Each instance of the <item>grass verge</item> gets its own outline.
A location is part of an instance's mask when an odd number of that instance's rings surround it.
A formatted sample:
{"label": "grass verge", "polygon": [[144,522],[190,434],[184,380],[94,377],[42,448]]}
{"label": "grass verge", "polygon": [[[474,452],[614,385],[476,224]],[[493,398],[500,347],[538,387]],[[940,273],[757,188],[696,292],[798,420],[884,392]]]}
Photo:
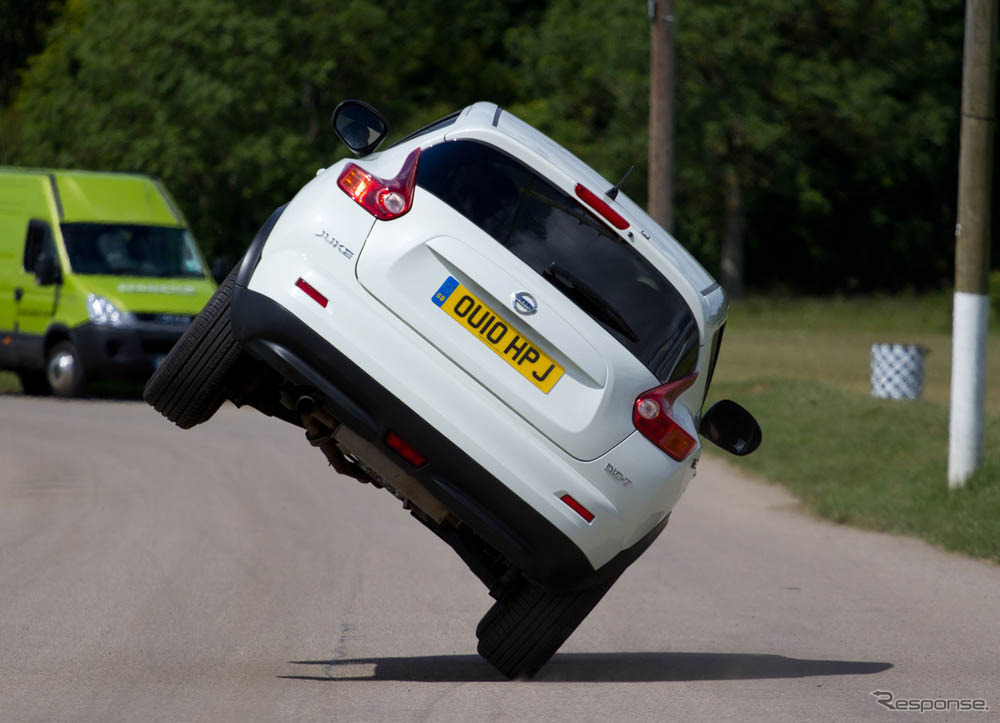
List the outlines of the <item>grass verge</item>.
{"label": "grass verge", "polygon": [[18,392],[21,392],[21,385],[16,375],[11,372],[4,372],[0,371],[0,394],[6,394]]}
{"label": "grass verge", "polygon": [[[984,465],[962,490],[949,491],[947,484],[948,412],[947,402],[950,373],[949,308],[939,308],[951,297],[838,300],[755,299],[737,306],[731,315],[711,398],[734,398],[753,412],[764,430],[764,442],[757,452],[735,464],[787,487],[816,515],[863,528],[915,535],[944,548],[1000,562],[1000,453],[992,442],[1000,440],[1000,339],[990,338]],[[876,400],[869,395],[869,356],[871,343],[878,341],[930,344],[933,351],[925,371],[925,398],[914,402]]]}

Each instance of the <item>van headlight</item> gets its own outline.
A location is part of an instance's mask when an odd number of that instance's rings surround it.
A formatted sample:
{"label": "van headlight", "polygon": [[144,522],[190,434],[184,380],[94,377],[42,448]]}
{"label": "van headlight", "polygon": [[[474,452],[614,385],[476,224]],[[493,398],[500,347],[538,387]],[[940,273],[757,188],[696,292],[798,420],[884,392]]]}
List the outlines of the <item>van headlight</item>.
{"label": "van headlight", "polygon": [[134,317],[128,312],[118,310],[112,302],[105,298],[94,294],[88,294],[86,301],[88,315],[91,321],[98,325],[121,326],[130,324],[134,321]]}

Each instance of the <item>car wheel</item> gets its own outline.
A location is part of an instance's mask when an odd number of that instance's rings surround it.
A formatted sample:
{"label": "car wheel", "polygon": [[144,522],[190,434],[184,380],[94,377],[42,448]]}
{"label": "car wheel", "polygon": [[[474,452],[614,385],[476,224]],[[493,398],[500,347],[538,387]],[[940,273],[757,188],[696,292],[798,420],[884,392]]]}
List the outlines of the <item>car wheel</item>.
{"label": "car wheel", "polygon": [[41,396],[52,394],[52,390],[47,380],[45,371],[31,370],[19,370],[17,373],[24,395]]}
{"label": "car wheel", "polygon": [[615,580],[579,592],[565,593],[550,592],[522,579],[495,603],[477,627],[478,653],[507,678],[531,678],[549,660],[599,602]]}
{"label": "car wheel", "polygon": [[73,344],[68,341],[60,341],[53,346],[47,357],[45,373],[46,381],[54,394],[63,397],[75,397],[82,394],[85,384],[83,369],[77,352]]}
{"label": "car wheel", "polygon": [[238,265],[223,282],[154,373],[145,386],[143,398],[158,411],[181,428],[188,429],[211,418],[226,399],[227,381],[245,354],[233,335],[231,325],[231,302]]}

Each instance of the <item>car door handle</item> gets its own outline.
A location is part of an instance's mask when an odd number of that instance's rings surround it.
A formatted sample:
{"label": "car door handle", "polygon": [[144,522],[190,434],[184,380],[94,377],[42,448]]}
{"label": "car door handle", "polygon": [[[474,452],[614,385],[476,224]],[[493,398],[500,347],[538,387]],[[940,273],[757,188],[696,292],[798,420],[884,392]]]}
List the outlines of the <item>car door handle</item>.
{"label": "car door handle", "polygon": [[22,287],[14,287],[14,296],[15,302],[20,302],[23,296],[24,292]]}

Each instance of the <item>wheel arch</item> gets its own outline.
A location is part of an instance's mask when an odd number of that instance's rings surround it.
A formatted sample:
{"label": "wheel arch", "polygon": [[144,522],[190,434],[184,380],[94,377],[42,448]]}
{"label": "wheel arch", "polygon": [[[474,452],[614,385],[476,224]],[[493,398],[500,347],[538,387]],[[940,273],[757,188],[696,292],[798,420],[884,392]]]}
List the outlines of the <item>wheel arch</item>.
{"label": "wheel arch", "polygon": [[78,348],[78,345],[71,330],[65,324],[53,324],[47,329],[43,344],[43,350],[42,362],[43,368],[53,347],[58,343],[62,341],[68,341]]}

